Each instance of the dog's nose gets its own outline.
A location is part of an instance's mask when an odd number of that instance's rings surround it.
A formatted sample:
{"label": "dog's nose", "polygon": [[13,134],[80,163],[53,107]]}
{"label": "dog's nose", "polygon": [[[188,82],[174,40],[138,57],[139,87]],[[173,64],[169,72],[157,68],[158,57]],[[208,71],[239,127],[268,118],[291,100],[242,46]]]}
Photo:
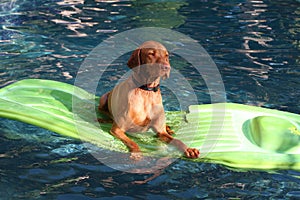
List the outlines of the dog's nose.
{"label": "dog's nose", "polygon": [[165,70],[166,71],[171,69],[171,66],[169,65],[162,65],[162,70]]}

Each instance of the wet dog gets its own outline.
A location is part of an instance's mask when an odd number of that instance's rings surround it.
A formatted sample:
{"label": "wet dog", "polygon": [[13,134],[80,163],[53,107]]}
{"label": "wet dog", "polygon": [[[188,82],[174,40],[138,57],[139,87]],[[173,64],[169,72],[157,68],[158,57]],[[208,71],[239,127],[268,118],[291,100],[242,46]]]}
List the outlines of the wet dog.
{"label": "wet dog", "polygon": [[127,65],[133,71],[130,77],[123,82],[119,84],[111,91],[105,94],[100,98],[99,107],[99,111],[108,114],[113,121],[113,124],[110,133],[114,136],[122,141],[129,149],[131,153],[131,158],[138,161],[142,156],[138,145],[126,135],[126,132],[144,132],[151,129],[155,132],[160,140],[166,143],[171,143],[184,153],[187,158],[198,158],[200,153],[198,149],[188,147],[181,141],[172,137],[173,131],[166,125],[164,108],[163,107],[160,87],[160,78],[164,79],[169,78],[171,67],[169,61],[169,54],[166,48],[160,43],[153,41],[147,41],[137,48],[132,54],[128,61]]}

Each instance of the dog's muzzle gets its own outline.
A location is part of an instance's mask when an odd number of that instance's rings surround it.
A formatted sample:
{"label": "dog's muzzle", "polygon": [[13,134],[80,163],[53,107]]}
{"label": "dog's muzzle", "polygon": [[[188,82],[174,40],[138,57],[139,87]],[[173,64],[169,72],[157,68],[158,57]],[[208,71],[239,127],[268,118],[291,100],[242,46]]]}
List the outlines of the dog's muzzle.
{"label": "dog's muzzle", "polygon": [[161,77],[164,79],[169,78],[170,74],[171,66],[167,65],[161,65]]}

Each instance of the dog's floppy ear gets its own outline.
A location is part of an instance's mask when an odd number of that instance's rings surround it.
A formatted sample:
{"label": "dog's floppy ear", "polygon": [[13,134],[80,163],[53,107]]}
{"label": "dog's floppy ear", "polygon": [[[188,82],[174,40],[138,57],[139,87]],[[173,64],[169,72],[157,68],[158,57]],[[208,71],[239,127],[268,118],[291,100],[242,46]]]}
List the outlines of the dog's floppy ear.
{"label": "dog's floppy ear", "polygon": [[141,53],[141,49],[138,49],[134,50],[127,63],[127,66],[132,69],[133,68],[141,65],[140,55]]}

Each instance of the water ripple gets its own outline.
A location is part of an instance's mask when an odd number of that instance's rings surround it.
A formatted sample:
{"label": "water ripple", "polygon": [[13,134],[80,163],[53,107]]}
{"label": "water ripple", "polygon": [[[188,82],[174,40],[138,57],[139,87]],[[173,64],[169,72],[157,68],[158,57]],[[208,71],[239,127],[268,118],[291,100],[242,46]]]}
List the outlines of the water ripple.
{"label": "water ripple", "polygon": [[[294,0],[249,0],[241,1],[235,0],[227,1],[211,0],[169,0],[159,1],[155,0],[139,1],[115,0],[2,0],[0,6],[0,88],[24,78],[43,78],[72,83],[83,60],[94,47],[106,38],[122,31],[137,27],[156,26],[175,29],[197,40],[209,53],[217,64],[225,84],[228,101],[256,105],[299,113],[300,57],[299,59],[300,9],[299,4]],[[231,198],[256,199],[260,197],[270,199],[299,198],[299,172],[285,171],[275,173],[261,172],[236,172],[219,165],[199,163],[179,160],[171,165],[150,181],[144,181],[154,176],[150,174],[130,174],[116,171],[102,164],[83,149],[80,143],[29,125],[2,119],[0,125],[0,150],[1,168],[0,197],[8,199],[55,199],[74,198],[97,199],[98,197],[140,199],[151,199],[205,198],[218,199]],[[200,74],[195,74],[193,68],[181,58],[173,56],[171,61],[193,86],[200,103],[210,103],[210,95]],[[126,61],[130,55],[125,55],[109,67],[104,74],[99,93],[110,90],[117,81],[127,72]],[[164,104],[168,110],[178,110],[180,106],[174,94],[170,91],[164,91]],[[188,97],[189,93],[182,90],[181,96]],[[134,182],[145,183],[142,185],[131,184]]]}

